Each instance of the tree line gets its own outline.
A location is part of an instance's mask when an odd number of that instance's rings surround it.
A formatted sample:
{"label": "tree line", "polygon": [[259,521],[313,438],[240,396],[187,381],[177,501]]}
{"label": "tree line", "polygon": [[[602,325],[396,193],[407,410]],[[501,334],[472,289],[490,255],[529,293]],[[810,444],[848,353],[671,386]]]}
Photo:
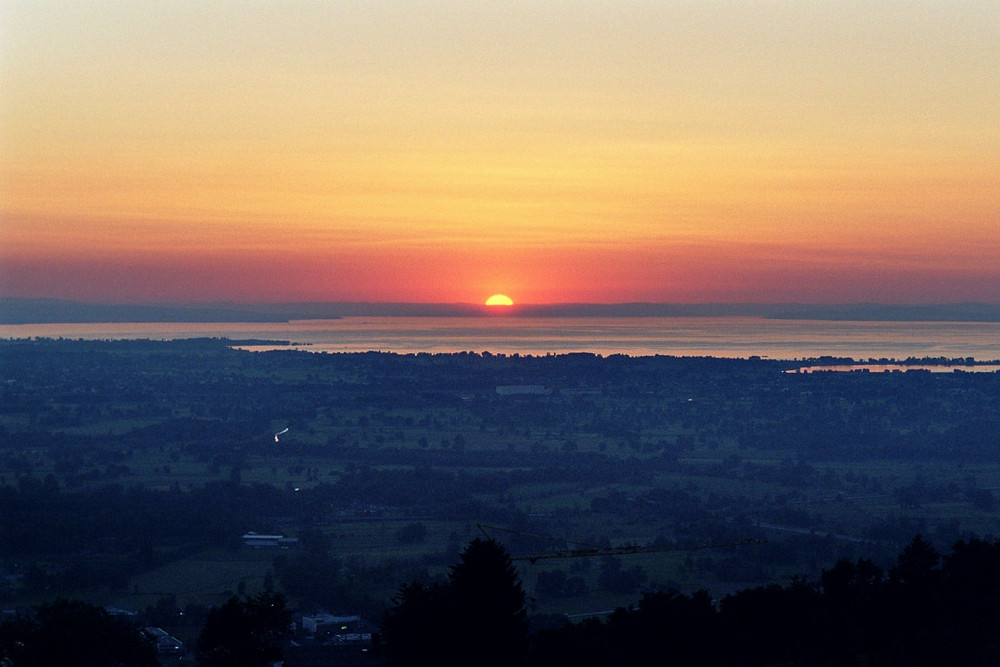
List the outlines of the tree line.
{"label": "tree line", "polygon": [[[868,559],[840,560],[815,582],[799,576],[786,585],[749,588],[715,601],[704,589],[687,595],[676,590],[647,591],[635,605],[573,624],[564,618],[529,617],[522,581],[504,546],[490,538],[470,541],[443,581],[403,583],[383,618],[382,631],[369,658],[372,664],[507,667],[646,665],[942,665],[994,665],[1000,660],[1000,541],[962,540],[944,555],[917,534],[886,571]],[[140,630],[94,606],[78,601],[59,600],[40,606],[34,614],[15,617],[0,624],[0,665],[115,665],[141,667],[156,664],[151,640]],[[284,638],[289,634],[291,615],[281,594],[265,592],[255,596],[233,598],[209,613],[197,643],[196,657],[201,665],[261,665],[281,659]]]}
{"label": "tree line", "polygon": [[813,582],[797,576],[788,584],[746,589],[715,601],[704,589],[688,595],[675,590],[646,592],[636,605],[573,624],[563,619],[534,618],[535,632],[526,619],[522,586],[502,545],[481,539],[470,544],[446,582],[431,586],[415,583],[403,586],[385,617],[384,636],[388,665],[498,665],[534,667],[572,666],[577,667],[687,665],[746,666],[763,665],[992,665],[1000,663],[1000,541],[969,540],[956,542],[949,554],[939,554],[928,541],[916,535],[886,571],[868,559],[840,560]]}

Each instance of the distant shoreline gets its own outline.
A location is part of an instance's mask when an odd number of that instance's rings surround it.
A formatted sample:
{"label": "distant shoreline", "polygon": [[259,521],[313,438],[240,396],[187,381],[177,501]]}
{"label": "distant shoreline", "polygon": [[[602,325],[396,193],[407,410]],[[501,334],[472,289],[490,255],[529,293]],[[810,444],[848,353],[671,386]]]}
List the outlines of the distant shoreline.
{"label": "distant shoreline", "polygon": [[[753,354],[742,357],[729,357],[668,355],[622,355],[634,358],[657,356],[688,359],[694,361],[760,363],[787,367],[782,371],[786,373],[834,371],[845,372],[869,371],[876,372],[940,369],[973,371],[985,368],[990,372],[1000,372],[1000,359],[977,359],[965,357],[924,356],[920,357],[867,359],[826,355],[797,358],[771,358]],[[127,349],[148,349],[158,346],[188,349],[214,349],[220,347],[258,353],[279,350],[297,350],[308,351],[314,344],[278,339],[248,339],[206,336],[163,340],[144,338],[121,338],[78,339],[45,337],[23,338],[0,338],[0,353],[6,353],[20,345],[48,345],[121,346]],[[588,352],[568,352],[540,355],[512,353],[469,352],[419,353],[383,351],[347,351],[339,354],[350,355],[363,355],[410,356],[425,354],[462,357],[470,355],[502,358],[513,357],[600,358],[608,355]]]}
{"label": "distant shoreline", "polygon": [[870,303],[836,304],[710,304],[632,303],[608,304],[578,303],[556,304],[521,304],[499,311],[480,304],[452,304],[357,302],[320,302],[249,304],[223,303],[188,304],[105,304],[49,299],[0,298],[0,324],[113,323],[271,323],[310,319],[334,319],[363,316],[376,317],[600,317],[619,318],[650,317],[758,317],[767,319],[878,322],[1000,322],[1000,304],[977,303],[929,304],[886,304]]}

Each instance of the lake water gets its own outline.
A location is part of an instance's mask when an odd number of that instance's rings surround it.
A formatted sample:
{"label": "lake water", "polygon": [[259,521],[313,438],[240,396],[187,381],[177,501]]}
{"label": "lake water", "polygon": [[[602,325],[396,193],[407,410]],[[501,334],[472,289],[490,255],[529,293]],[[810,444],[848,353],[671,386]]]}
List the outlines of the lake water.
{"label": "lake water", "polygon": [[349,317],[331,320],[297,320],[284,323],[123,323],[0,325],[0,338],[56,337],[92,339],[175,339],[197,337],[288,340],[302,344],[312,351],[337,352],[388,351],[400,353],[482,351],[539,355],[554,353],[585,352],[604,354],[743,357],[756,356],[783,359],[805,359],[827,355],[861,360],[942,357],[950,359],[971,357],[982,362],[1000,359],[1000,323],[960,322],[861,322],[779,320],[745,317],[532,318],[496,316],[492,317]]}

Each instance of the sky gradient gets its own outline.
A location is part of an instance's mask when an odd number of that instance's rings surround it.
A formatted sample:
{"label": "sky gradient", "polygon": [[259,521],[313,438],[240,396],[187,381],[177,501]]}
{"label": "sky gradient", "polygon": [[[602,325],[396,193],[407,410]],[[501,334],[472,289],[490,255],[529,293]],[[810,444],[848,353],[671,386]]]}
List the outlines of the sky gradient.
{"label": "sky gradient", "polygon": [[184,2],[12,2],[0,8],[0,296],[66,298],[97,301],[366,301],[481,302],[496,292],[518,302],[1000,302],[1000,2],[882,2],[536,1]]}

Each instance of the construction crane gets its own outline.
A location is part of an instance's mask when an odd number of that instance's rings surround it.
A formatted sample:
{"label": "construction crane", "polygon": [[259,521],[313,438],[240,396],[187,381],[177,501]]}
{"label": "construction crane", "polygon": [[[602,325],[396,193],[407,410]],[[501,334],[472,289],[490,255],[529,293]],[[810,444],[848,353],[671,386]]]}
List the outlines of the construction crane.
{"label": "construction crane", "polygon": [[563,549],[546,552],[515,556],[510,557],[512,561],[528,561],[533,564],[540,560],[565,558],[628,555],[646,553],[684,551],[753,545],[767,543],[764,539],[748,537],[733,541],[704,543],[695,545],[662,547],[650,546],[626,545],[615,547],[603,547],[547,536],[482,524],[476,524],[480,531],[489,539],[494,539],[486,529],[558,542],[577,545],[579,548]]}

